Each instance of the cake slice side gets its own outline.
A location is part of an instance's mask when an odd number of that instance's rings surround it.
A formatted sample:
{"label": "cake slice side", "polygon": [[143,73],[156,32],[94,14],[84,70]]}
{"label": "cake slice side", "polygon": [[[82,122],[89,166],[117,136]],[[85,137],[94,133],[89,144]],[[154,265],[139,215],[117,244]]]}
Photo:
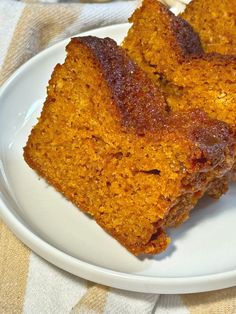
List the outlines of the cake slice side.
{"label": "cake slice side", "polygon": [[203,46],[204,51],[208,53],[213,52],[217,52],[223,54],[232,55],[236,55],[236,6],[233,0],[213,0],[209,1],[201,0],[192,0],[186,7],[185,11],[180,16],[190,24],[199,35]]}
{"label": "cake slice side", "polygon": [[204,53],[198,34],[194,32],[191,26],[181,18],[175,16],[165,5],[158,1],[154,0],[144,0],[141,7],[135,11],[129,20],[132,24],[131,28],[129,29],[128,34],[124,40],[122,45],[126,50],[131,58],[146,71],[149,76],[162,86],[165,81],[173,78],[176,66],[185,61],[186,56],[200,56]]}
{"label": "cake slice side", "polygon": [[[123,46],[131,57],[142,67],[163,91],[166,94],[168,102],[173,109],[180,110],[188,108],[201,108],[207,112],[211,117],[222,120],[236,128],[236,56],[229,56],[217,54],[205,54],[201,48],[201,44],[198,37],[190,25],[180,17],[176,17],[166,6],[155,0],[144,0],[141,8],[138,9],[131,18],[132,26],[123,42]],[[138,45],[140,49],[136,49]]]}
{"label": "cake slice side", "polygon": [[[207,112],[213,118],[218,119],[230,124],[236,130],[236,56],[223,55],[216,53],[205,54],[201,46],[201,42],[191,26],[179,16],[177,17],[169,11],[167,7],[161,3],[155,0],[144,0],[141,8],[137,9],[130,20],[133,23],[122,45],[128,53],[149,76],[162,91],[165,95],[168,103],[172,109],[178,111],[185,110],[189,108],[200,108]],[[235,170],[233,170],[229,177],[235,178]],[[185,45],[189,46],[190,41],[192,49],[187,49]],[[226,189],[222,187],[217,195]],[[205,1],[206,7],[209,2]]]}

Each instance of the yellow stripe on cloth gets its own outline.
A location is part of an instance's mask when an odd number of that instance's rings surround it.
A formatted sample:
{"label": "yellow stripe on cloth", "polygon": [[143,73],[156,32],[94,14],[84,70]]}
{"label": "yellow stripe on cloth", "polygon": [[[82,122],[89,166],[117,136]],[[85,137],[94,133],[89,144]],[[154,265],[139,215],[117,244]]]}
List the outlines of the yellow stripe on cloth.
{"label": "yellow stripe on cloth", "polygon": [[71,25],[78,17],[79,9],[75,10],[75,6],[68,7],[65,5],[52,5],[48,6],[35,4],[33,5],[26,5],[19,20],[2,67],[0,81],[0,85],[5,81],[12,72],[38,52],[45,48],[49,45],[50,41],[60,34],[65,32],[67,27]]}
{"label": "yellow stripe on cloth", "polygon": [[[46,47],[50,41],[63,31],[67,25],[70,25],[78,15],[78,11],[68,10],[63,6],[55,8],[54,6],[46,7],[40,5],[36,6],[25,6],[17,24],[10,43],[0,72],[0,85],[22,64],[39,51]],[[22,313],[23,309],[24,299],[27,282],[27,277],[28,271],[30,250],[14,236],[4,223],[0,220],[0,309],[0,313]]]}
{"label": "yellow stripe on cloth", "polygon": [[104,313],[104,309],[106,304],[109,288],[104,286],[95,284],[89,287],[86,293],[81,299],[73,308],[70,313],[71,314],[80,314],[87,313],[85,314],[93,313],[100,314]]}
{"label": "yellow stripe on cloth", "polygon": [[182,296],[182,299],[191,314],[236,314],[236,287],[232,288],[221,290],[205,293],[191,294]]}
{"label": "yellow stripe on cloth", "polygon": [[0,285],[0,313],[22,313],[23,306],[24,300],[24,296],[26,287],[28,268],[30,251],[16,238],[4,223],[0,220]]}

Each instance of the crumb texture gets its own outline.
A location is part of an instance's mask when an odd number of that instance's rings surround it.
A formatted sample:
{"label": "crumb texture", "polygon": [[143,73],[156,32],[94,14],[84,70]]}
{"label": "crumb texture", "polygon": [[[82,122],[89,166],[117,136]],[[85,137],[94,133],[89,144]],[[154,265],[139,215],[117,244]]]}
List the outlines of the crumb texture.
{"label": "crumb texture", "polygon": [[235,1],[229,0],[212,0],[208,1],[202,0],[192,0],[186,7],[185,11],[181,15],[185,20],[191,24],[194,29],[199,35],[205,52],[217,52],[223,54],[236,55],[236,5]]}

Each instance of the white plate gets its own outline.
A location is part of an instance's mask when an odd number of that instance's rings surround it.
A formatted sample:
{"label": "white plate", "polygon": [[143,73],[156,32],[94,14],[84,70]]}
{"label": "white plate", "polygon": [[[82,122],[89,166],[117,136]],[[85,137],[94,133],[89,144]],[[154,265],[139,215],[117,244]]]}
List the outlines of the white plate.
{"label": "white plate", "polygon": [[[236,216],[236,185],[232,184],[229,192],[219,201],[203,199],[191,215],[191,219],[180,228],[171,231],[172,243],[167,251],[163,254],[149,258],[139,259],[132,255],[115,240],[103,231],[96,223],[81,212],[35,174],[24,161],[22,155],[22,148],[25,144],[31,129],[40,113],[45,96],[47,83],[54,66],[58,62],[62,62],[65,56],[64,49],[68,39],[38,54],[19,69],[1,89],[0,94],[0,202],[0,212],[3,219],[17,236],[33,250],[50,262],[72,273],[84,278],[110,286],[134,291],[160,293],[186,293],[213,290],[236,285],[236,238],[235,234]],[[90,31],[89,34],[101,37],[109,36],[120,42],[128,29],[128,24],[123,24]]]}

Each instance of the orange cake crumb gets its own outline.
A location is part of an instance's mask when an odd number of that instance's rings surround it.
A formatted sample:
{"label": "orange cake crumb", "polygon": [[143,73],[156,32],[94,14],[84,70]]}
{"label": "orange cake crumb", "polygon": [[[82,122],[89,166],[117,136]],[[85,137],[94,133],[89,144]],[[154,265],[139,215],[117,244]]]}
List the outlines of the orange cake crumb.
{"label": "orange cake crumb", "polygon": [[202,110],[194,110],[178,113],[172,113],[163,96],[154,84],[114,41],[108,38],[104,39],[89,36],[74,38],[67,47],[67,56],[64,64],[56,66],[48,86],[48,94],[39,121],[32,131],[24,151],[24,159],[34,170],[83,211],[92,216],[102,228],[112,235],[133,254],[147,253],[154,254],[165,250],[170,241],[165,231],[166,227],[178,225],[188,218],[189,211],[203,194],[214,186],[217,180],[226,176],[234,161],[236,140],[230,128],[223,122],[211,119]]}
{"label": "orange cake crumb", "polygon": [[184,19],[190,23],[193,28],[199,35],[205,52],[217,52],[223,54],[227,54],[236,55],[236,4],[234,0],[192,0],[186,7],[185,11],[181,15]]}

